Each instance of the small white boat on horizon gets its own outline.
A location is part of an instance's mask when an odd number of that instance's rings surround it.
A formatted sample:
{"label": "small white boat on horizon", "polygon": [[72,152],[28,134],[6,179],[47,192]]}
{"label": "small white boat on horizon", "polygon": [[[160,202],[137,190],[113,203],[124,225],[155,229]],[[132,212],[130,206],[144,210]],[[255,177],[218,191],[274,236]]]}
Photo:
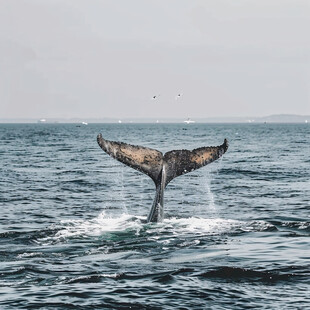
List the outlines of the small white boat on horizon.
{"label": "small white boat on horizon", "polygon": [[195,123],[195,121],[190,119],[189,117],[188,119],[183,122],[188,124],[191,123]]}
{"label": "small white boat on horizon", "polygon": [[82,122],[83,125],[88,125],[88,123],[86,122]]}

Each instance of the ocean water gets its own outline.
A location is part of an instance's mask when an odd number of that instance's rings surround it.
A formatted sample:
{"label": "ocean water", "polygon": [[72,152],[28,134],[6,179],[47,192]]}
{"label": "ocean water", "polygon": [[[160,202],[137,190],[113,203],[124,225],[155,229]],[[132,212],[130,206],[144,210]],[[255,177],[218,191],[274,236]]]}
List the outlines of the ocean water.
{"label": "ocean water", "polygon": [[[77,126],[73,124],[0,124],[0,309],[310,309],[310,128],[309,124],[93,124]],[[99,148],[95,138],[100,131],[106,139],[147,146],[165,152],[171,150],[221,144],[226,137],[231,145],[223,158],[205,167],[173,180],[165,190],[165,220],[161,223],[145,223],[156,190],[150,178],[112,159]]]}

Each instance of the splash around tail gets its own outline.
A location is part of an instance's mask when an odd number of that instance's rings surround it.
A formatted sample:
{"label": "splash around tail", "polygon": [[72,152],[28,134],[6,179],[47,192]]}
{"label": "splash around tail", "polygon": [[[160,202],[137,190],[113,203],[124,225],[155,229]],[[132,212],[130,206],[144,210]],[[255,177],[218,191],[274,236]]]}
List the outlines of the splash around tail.
{"label": "splash around tail", "polygon": [[175,178],[181,175],[186,174],[202,167],[220,158],[228,149],[228,142],[226,138],[221,146],[214,146],[202,147],[192,150],[173,150],[168,152],[163,155],[160,151],[142,146],[131,145],[126,143],[105,140],[100,133],[97,137],[97,141],[100,147],[109,155],[119,161],[130,167],[148,175],[154,182],[156,187],[156,195],[151,209],[147,219],[148,222],[158,222],[163,220],[164,191],[165,187]]}

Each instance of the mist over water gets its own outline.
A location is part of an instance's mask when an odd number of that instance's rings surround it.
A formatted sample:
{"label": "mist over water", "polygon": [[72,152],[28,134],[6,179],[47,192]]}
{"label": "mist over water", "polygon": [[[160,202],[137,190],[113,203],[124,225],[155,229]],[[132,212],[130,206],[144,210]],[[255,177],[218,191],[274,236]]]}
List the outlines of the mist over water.
{"label": "mist over water", "polygon": [[[305,309],[309,307],[310,273],[310,180],[309,175],[310,153],[310,124],[92,124],[78,127],[74,124],[0,124],[0,303],[0,309],[230,309]],[[97,144],[96,137],[99,132],[107,139],[142,145],[164,152],[174,149],[191,149],[203,146],[221,145],[226,137],[231,145],[223,158],[205,167],[175,179],[167,186],[165,193],[164,221],[160,223],[145,223],[155,192],[155,186],[150,178],[116,161],[103,152]]]}

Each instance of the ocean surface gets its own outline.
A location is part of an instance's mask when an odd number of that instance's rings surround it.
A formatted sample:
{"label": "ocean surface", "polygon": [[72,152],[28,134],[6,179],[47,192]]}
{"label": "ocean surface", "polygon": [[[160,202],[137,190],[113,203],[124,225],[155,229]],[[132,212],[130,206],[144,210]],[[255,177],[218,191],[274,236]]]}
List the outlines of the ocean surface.
{"label": "ocean surface", "polygon": [[[310,309],[310,124],[117,124],[90,124],[86,126],[73,124],[0,124],[0,309],[225,309]],[[230,146],[223,158],[205,167],[175,179],[167,186],[165,193],[165,220],[161,223],[145,223],[156,190],[150,178],[116,161],[103,152],[97,144],[96,137],[99,132],[107,139],[147,146],[164,152],[174,149],[191,149],[203,146],[221,145],[226,137]]]}

